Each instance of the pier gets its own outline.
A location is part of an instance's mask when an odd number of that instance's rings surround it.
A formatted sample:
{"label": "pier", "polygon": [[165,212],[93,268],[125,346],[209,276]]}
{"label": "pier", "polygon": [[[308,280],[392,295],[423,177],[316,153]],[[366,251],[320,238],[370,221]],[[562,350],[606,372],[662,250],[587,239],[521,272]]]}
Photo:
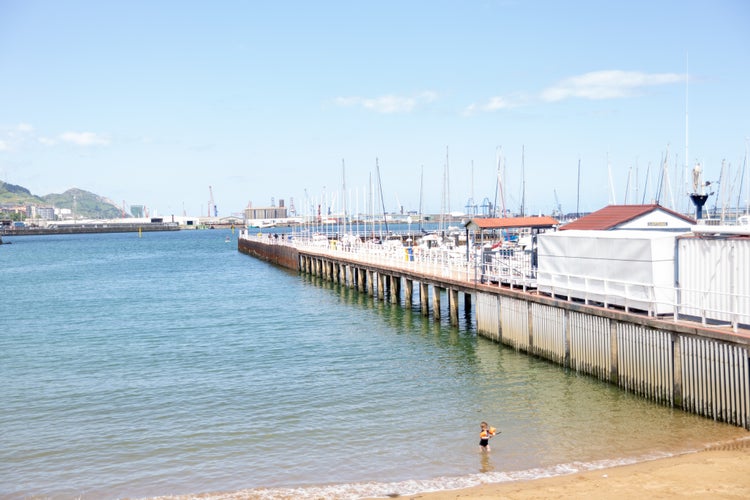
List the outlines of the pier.
{"label": "pier", "polygon": [[[366,243],[357,241],[304,238],[290,235],[250,234],[244,231],[238,240],[238,250],[248,255],[357,290],[379,300],[411,308],[417,300],[422,315],[442,320],[442,311],[447,310],[449,324],[458,325],[461,294],[465,313],[474,315],[478,334],[521,351],[553,362],[575,371],[593,376],[656,402],[724,422],[750,429],[750,330],[747,324],[746,297],[733,297],[740,311],[719,311],[732,319],[726,322],[708,321],[704,305],[670,303],[672,314],[659,313],[661,304],[650,307],[629,307],[626,293],[624,306],[618,301],[575,300],[555,293],[541,293],[530,280],[518,279],[516,272],[509,279],[488,277],[480,256],[470,252],[425,251],[419,248]],[[670,296],[692,296],[685,290],[679,290]],[[612,287],[606,297],[616,296],[619,287]],[[664,295],[650,291],[651,296]]]}

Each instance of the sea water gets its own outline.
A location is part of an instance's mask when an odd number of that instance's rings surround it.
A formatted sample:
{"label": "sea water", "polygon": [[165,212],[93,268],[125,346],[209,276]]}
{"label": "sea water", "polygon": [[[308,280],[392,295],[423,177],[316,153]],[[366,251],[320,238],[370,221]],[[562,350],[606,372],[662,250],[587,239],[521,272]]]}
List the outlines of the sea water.
{"label": "sea water", "polygon": [[[747,431],[649,402],[600,381],[526,355],[477,336],[469,314],[456,327],[421,316],[416,302],[411,308],[383,302],[353,290],[283,269],[238,253],[236,234],[225,229],[174,232],[6,237],[0,257],[0,497],[95,498],[144,497],[222,492],[239,497],[356,498],[460,487],[486,482],[546,476],[675,454],[746,436]],[[484,420],[499,430],[489,454],[478,452],[479,423]]]}

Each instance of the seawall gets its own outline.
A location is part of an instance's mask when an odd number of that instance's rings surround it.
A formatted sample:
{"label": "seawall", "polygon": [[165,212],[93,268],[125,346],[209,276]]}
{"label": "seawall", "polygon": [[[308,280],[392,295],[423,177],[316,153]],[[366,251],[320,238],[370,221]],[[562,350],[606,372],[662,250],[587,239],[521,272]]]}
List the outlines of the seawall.
{"label": "seawall", "polygon": [[284,245],[276,245],[243,238],[238,238],[238,250],[242,253],[255,257],[268,262],[294,270],[299,270],[299,252],[295,247]]}
{"label": "seawall", "polygon": [[175,224],[167,224],[155,223],[153,224],[106,224],[84,225],[79,226],[71,225],[52,227],[27,227],[4,230],[1,234],[7,237],[18,236],[43,235],[72,234],[120,233],[127,232],[138,232],[177,231],[181,228]]}

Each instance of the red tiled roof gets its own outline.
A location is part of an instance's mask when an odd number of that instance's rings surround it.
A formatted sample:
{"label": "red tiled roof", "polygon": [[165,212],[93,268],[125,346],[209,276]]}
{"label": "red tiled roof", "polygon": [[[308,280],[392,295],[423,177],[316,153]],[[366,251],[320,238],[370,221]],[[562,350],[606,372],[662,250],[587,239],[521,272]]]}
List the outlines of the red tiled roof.
{"label": "red tiled roof", "polygon": [[558,229],[563,230],[609,230],[619,225],[649,213],[655,210],[660,210],[670,214],[687,222],[695,223],[695,221],[688,217],[656,204],[651,204],[647,205],[610,205],[562,226]]}
{"label": "red tiled roof", "polygon": [[537,217],[524,217],[502,218],[480,218],[472,219],[464,225],[474,225],[480,229],[491,229],[528,228],[548,228],[561,224],[555,218],[547,216],[541,216]]}

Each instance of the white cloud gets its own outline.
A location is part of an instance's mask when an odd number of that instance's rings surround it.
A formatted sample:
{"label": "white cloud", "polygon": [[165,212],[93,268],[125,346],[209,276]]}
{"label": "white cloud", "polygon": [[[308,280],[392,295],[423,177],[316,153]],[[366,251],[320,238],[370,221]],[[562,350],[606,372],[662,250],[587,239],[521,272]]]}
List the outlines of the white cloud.
{"label": "white cloud", "polygon": [[578,98],[596,100],[625,98],[638,95],[644,88],[684,82],[686,76],[674,73],[657,73],[651,74],[640,72],[613,70],[591,72],[565,79],[545,89],[536,96],[532,96],[520,92],[505,96],[495,96],[483,103],[473,103],[464,109],[463,114],[470,115],[479,112],[491,112],[524,106],[538,102],[555,102],[571,98]]}
{"label": "white cloud", "polygon": [[51,146],[57,144],[57,140],[45,137],[38,137],[38,142],[46,146]]}
{"label": "white cloud", "polygon": [[335,99],[335,103],[340,106],[347,107],[358,106],[362,108],[384,114],[399,113],[405,113],[413,111],[417,106],[435,101],[438,97],[437,93],[430,91],[426,91],[414,96],[407,96],[387,95],[373,98],[357,97],[339,97]]}
{"label": "white cloud", "polygon": [[684,75],[672,73],[660,73],[650,74],[639,72],[610,70],[593,72],[565,79],[541,92],[540,97],[543,101],[552,102],[574,97],[594,100],[624,98],[637,95],[641,89],[654,86],[684,82]]}
{"label": "white cloud", "polygon": [[497,96],[491,98],[485,106],[484,108],[489,111],[491,111],[513,107],[513,105],[508,99],[501,97]]}
{"label": "white cloud", "polygon": [[69,142],[81,146],[106,145],[110,144],[110,141],[108,137],[89,132],[66,132],[60,135],[60,139],[65,142]]}
{"label": "white cloud", "polygon": [[491,112],[519,107],[529,103],[529,97],[519,93],[508,96],[495,96],[490,98],[485,102],[480,104],[476,103],[473,103],[464,109],[463,114],[468,116],[480,112]]}
{"label": "white cloud", "polygon": [[9,151],[10,149],[10,148],[7,142],[3,140],[0,140],[0,151]]}
{"label": "white cloud", "polygon": [[34,128],[33,126],[27,123],[21,123],[17,126],[17,130],[21,132],[28,133],[33,132]]}

